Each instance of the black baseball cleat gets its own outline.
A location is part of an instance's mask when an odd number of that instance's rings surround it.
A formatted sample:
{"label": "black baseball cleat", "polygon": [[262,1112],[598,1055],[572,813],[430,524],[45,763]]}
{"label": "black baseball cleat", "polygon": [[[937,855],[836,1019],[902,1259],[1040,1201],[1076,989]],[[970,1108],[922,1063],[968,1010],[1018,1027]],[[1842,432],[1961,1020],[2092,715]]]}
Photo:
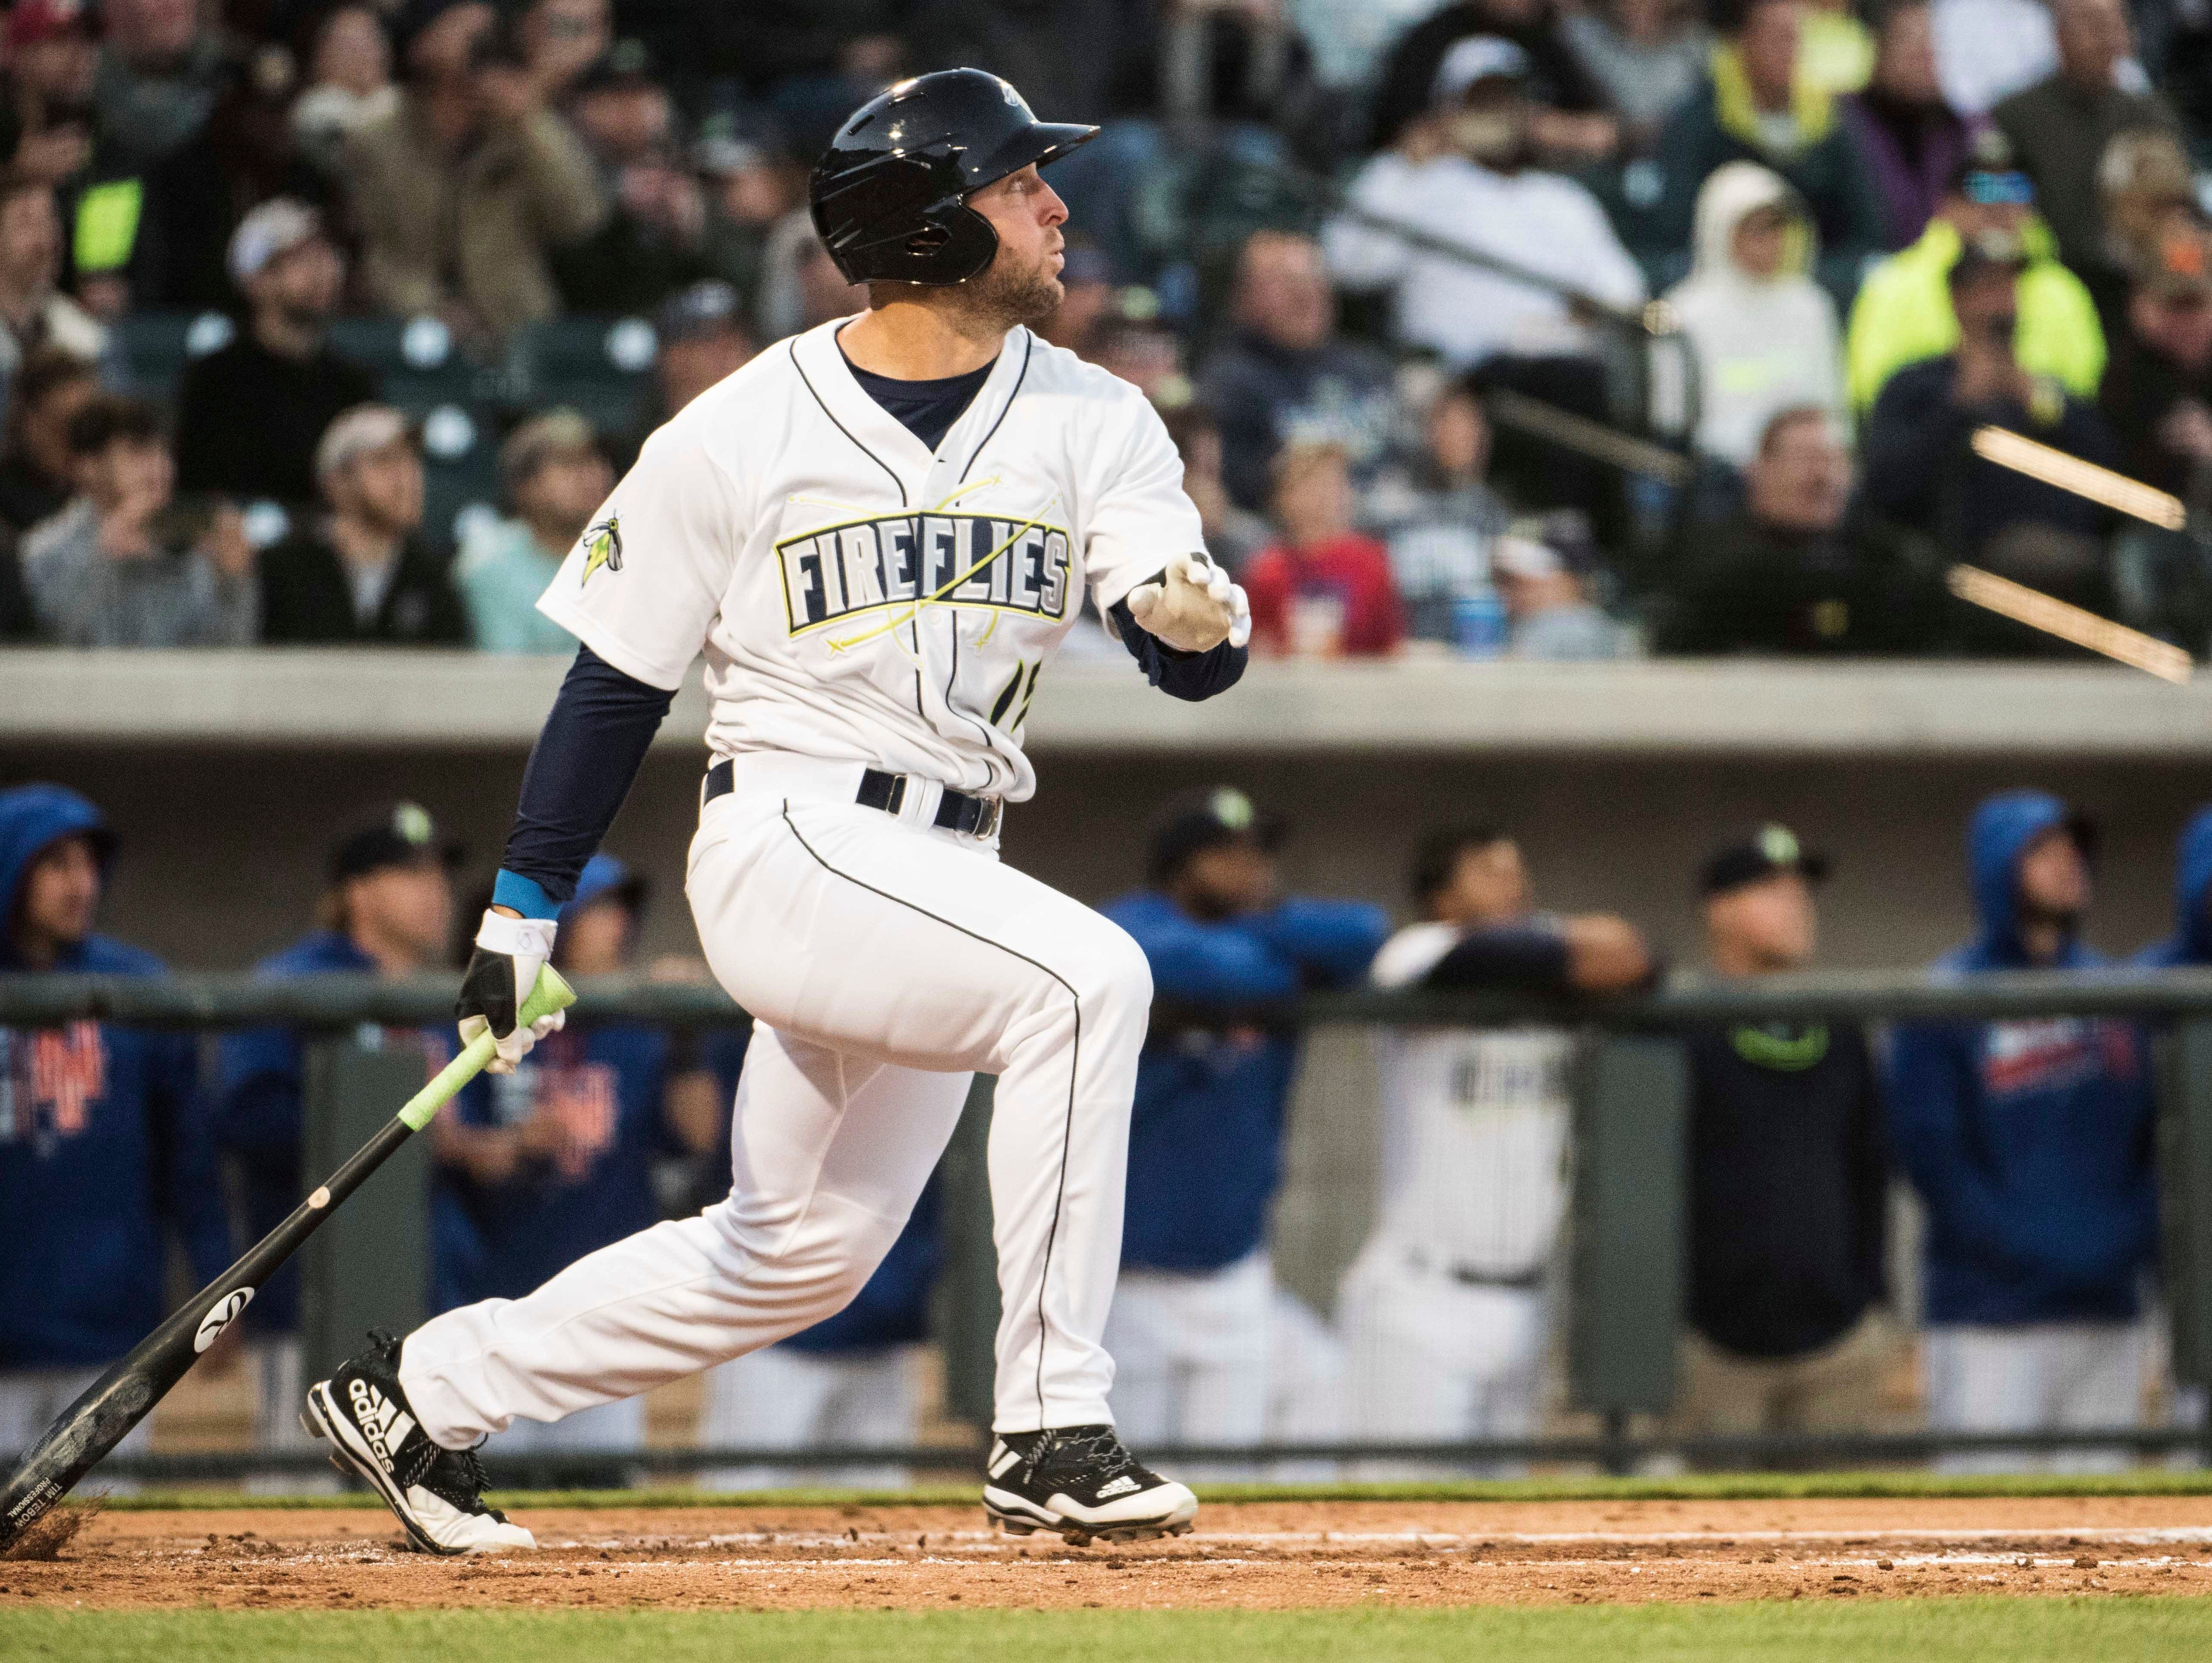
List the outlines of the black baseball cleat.
{"label": "black baseball cleat", "polygon": [[1010,1533],[1056,1533],[1071,1545],[1084,1546],[1096,1538],[1120,1543],[1191,1532],[1198,1502],[1188,1487],[1146,1470],[1126,1449],[1111,1425],[1096,1424],[996,1435],[989,1458],[984,1497],[987,1514]]}
{"label": "black baseball cleat", "polygon": [[372,1330],[369,1348],[309,1388],[301,1421],[306,1431],[332,1444],[332,1466],[366,1478],[384,1499],[417,1549],[447,1556],[536,1547],[533,1535],[481,1501],[484,1475],[474,1451],[448,1451],[428,1439],[409,1406],[397,1374],[402,1343],[387,1332]]}

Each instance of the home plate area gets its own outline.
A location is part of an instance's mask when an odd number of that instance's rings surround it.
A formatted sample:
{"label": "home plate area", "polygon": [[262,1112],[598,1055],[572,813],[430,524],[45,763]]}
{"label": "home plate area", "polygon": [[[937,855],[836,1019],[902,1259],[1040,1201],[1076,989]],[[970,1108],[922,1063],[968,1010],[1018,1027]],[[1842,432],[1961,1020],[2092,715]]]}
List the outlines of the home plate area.
{"label": "home plate area", "polygon": [[111,1510],[98,1516],[51,1562],[0,1562],[0,1606],[388,1609],[392,1607],[795,1608],[1330,1606],[1886,1598],[1960,1594],[2081,1595],[2212,1593],[2212,1498],[2179,1496],[1753,1501],[1584,1501],[1537,1502],[1331,1501],[1207,1504],[1193,1534],[1168,1542],[1079,1549],[988,1531],[978,1508],[899,1505],[514,1508],[542,1545],[537,1553],[446,1561],[408,1551],[389,1517],[364,1509]]}

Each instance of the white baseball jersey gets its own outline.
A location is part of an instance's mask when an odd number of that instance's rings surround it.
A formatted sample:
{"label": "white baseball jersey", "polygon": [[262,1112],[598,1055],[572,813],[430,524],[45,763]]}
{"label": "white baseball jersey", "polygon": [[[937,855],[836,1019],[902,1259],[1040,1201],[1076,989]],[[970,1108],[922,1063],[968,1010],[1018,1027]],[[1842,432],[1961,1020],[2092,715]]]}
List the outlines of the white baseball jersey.
{"label": "white baseball jersey", "polygon": [[617,670],[673,690],[703,646],[712,713],[707,740],[717,756],[769,750],[865,763],[1018,802],[1035,788],[1020,735],[1044,659],[1078,617],[1086,585],[1103,613],[1175,555],[1204,549],[1198,513],[1182,489],[1182,464],[1159,418],[1138,389],[1017,327],[981,390],[933,453],[854,379],[836,338],[842,319],[777,344],[693,402],[653,436],[538,604]]}
{"label": "white baseball jersey", "polygon": [[[1384,1120],[1384,1191],[1378,1235],[1418,1252],[1436,1268],[1510,1278],[1541,1267],[1552,1251],[1565,1204],[1570,1105],[1565,1075],[1572,1041],[1554,1030],[1525,1028],[1503,1030],[1402,1029],[1386,1035],[1380,1061]],[[1418,981],[1462,939],[1456,926],[1431,921],[1401,929],[1380,951],[1370,972],[1377,986],[1399,988]]]}

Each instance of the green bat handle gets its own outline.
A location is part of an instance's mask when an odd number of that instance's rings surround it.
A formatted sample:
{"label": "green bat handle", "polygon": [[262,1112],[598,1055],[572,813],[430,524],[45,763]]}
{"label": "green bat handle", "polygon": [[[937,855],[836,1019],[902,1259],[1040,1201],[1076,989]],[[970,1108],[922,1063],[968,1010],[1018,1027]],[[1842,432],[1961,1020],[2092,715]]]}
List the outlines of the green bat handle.
{"label": "green bat handle", "polygon": [[[488,1065],[496,1053],[496,1039],[488,1029],[471,1041],[428,1084],[399,1110],[396,1118],[413,1132],[421,1132],[445,1104]],[[549,965],[541,968],[537,983],[518,1011],[518,1025],[527,1027],[543,1017],[574,1005],[577,997],[573,988]]]}

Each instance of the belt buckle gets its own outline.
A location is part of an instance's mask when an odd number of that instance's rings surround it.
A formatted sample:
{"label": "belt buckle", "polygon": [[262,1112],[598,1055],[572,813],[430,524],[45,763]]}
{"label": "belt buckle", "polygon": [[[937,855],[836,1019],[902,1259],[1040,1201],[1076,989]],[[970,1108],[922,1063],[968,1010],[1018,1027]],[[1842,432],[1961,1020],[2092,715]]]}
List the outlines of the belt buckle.
{"label": "belt buckle", "polygon": [[983,810],[973,835],[980,841],[989,841],[998,835],[1003,815],[1004,798],[993,797],[981,799]]}

